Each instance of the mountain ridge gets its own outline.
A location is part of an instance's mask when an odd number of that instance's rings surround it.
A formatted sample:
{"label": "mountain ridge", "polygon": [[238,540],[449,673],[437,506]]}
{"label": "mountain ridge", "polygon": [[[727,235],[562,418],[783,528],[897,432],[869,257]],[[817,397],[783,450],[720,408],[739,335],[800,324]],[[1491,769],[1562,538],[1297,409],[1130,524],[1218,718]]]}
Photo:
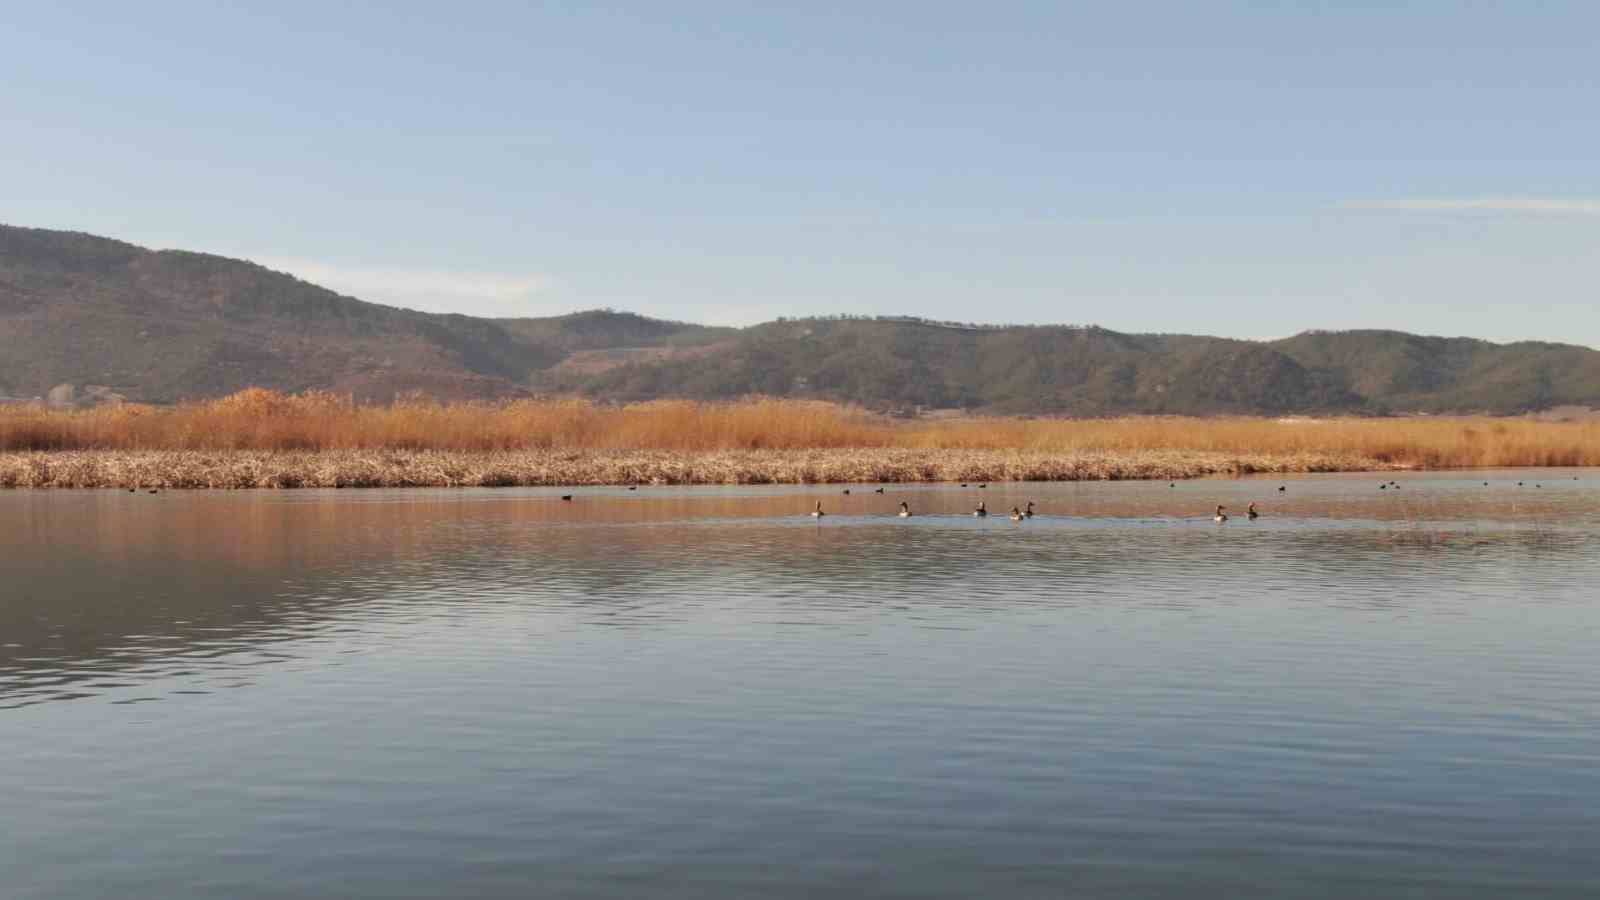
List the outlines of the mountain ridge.
{"label": "mountain ridge", "polygon": [[624,401],[677,397],[712,400],[756,394],[827,399],[898,412],[945,409],[1036,415],[1527,412],[1559,406],[1600,406],[1600,350],[1549,341],[1498,343],[1477,338],[1419,335],[1386,329],[1310,330],[1269,342],[1190,334],[1129,334],[1094,325],[992,325],[935,321],[907,315],[784,318],[743,328],[702,326],[604,309],[538,318],[487,318],[423,312],[364,301],[243,260],[179,250],[154,250],[89,234],[0,225],[0,398],[80,395],[161,403],[215,396],[253,386],[289,391],[327,390],[378,403],[416,391],[446,400],[513,398],[558,393]]}

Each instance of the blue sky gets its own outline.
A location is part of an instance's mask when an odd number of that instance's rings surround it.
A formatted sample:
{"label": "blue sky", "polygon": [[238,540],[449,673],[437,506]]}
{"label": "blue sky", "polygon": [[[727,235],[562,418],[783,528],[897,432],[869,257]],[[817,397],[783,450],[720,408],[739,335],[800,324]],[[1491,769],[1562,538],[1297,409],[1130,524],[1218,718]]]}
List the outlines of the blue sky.
{"label": "blue sky", "polygon": [[1600,344],[1600,3],[879,2],[279,3],[18,3],[0,17],[0,221],[243,256],[375,301],[484,315],[541,315],[604,306],[723,325],[812,313],[912,314],[980,321],[1096,323],[1116,329],[1275,337],[1310,328],[1386,327],[1505,340],[1531,338]]}

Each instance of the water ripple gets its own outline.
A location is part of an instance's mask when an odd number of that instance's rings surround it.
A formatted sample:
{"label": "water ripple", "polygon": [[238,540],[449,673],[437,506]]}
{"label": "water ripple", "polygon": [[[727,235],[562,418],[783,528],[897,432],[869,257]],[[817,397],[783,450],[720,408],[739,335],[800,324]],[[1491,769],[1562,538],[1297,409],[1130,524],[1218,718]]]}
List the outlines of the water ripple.
{"label": "water ripple", "polygon": [[[1591,650],[1600,626],[1600,478],[1517,492],[1518,473],[1406,476],[1397,496],[1363,475],[1304,478],[1183,483],[896,488],[884,496],[822,488],[664,489],[586,494],[566,505],[548,491],[163,495],[160,511],[105,493],[0,494],[8,584],[0,610],[0,826],[8,836],[7,897],[176,896],[790,896],[1588,896],[1599,879],[1600,669]],[[1023,524],[965,515],[979,495],[996,511],[1034,498],[1043,514]],[[1267,517],[1216,525],[1208,509],[1255,499]],[[819,523],[803,514],[820,497],[833,513]],[[920,513],[907,521],[890,515],[901,498]]]}

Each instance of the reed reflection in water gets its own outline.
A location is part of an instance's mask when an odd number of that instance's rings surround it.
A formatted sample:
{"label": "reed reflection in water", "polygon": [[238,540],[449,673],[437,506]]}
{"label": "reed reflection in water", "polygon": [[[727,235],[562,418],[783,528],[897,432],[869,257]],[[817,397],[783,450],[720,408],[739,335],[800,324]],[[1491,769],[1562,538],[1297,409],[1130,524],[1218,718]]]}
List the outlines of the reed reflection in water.
{"label": "reed reflection in water", "polygon": [[[1588,896],[1600,879],[1597,664],[1600,493],[1590,472],[1404,476],[1380,493],[1376,476],[1166,483],[856,488],[590,490],[563,504],[557,491],[2,494],[0,637],[0,858],[9,896],[811,896],[827,891],[867,896],[1351,896]],[[1023,523],[967,515],[978,498],[999,511],[1035,499],[1041,516]],[[1254,501],[1265,517],[1212,524],[1210,506]],[[831,514],[819,523],[804,515],[819,498]]]}

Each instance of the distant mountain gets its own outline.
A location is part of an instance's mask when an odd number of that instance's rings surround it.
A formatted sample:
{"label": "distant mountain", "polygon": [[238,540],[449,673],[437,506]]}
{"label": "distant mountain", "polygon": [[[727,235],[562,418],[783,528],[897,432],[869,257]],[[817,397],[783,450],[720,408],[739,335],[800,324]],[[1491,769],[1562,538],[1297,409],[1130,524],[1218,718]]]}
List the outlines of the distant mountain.
{"label": "distant mountain", "polygon": [[576,350],[693,342],[695,335],[715,336],[719,331],[614,313],[588,313],[551,320],[494,320],[424,313],[363,302],[245,261],[182,251],[154,251],[91,235],[0,226],[0,396],[42,396],[58,385],[101,386],[133,400],[160,402],[221,395],[254,385],[293,391],[321,388],[384,402],[403,392],[420,391],[449,400],[530,395],[532,376],[566,361]]}
{"label": "distant mountain", "polygon": [[959,327],[902,319],[805,319],[759,325],[744,332],[739,340],[698,358],[622,367],[592,377],[579,387],[593,394],[630,399],[667,395],[712,398],[755,392],[848,399],[876,407],[972,408],[1011,413],[1124,414],[1483,412],[1510,414],[1567,405],[1600,407],[1600,352],[1573,345],[1527,342],[1502,345],[1474,339],[1425,337],[1390,331],[1309,332],[1279,341],[1255,342],[1201,336],[1124,334],[1096,327]]}
{"label": "distant mountain", "polygon": [[0,398],[126,399],[153,402],[216,396],[254,385],[287,390],[326,389],[378,402],[415,390],[444,399],[497,398],[559,392],[622,400],[685,397],[720,400],[755,393],[848,401],[888,410],[964,409],[1016,414],[1519,412],[1562,406],[1600,407],[1600,352],[1573,345],[1528,342],[1511,344],[1380,331],[1308,332],[1283,340],[1258,342],[1189,335],[1141,335],[1077,326],[993,327],[931,322],[909,317],[780,320],[744,329],[710,328],[606,310],[534,319],[490,319],[423,313],[359,301],[245,261],[178,251],[154,251],[91,235],[0,226]]}
{"label": "distant mountain", "polygon": [[903,319],[801,319],[749,328],[737,341],[697,358],[621,367],[592,377],[580,387],[593,394],[630,399],[669,395],[709,398],[761,393],[846,399],[877,407],[967,408],[1009,413],[1061,413],[1095,415],[1135,412],[1178,413],[1317,411],[1363,408],[1365,401],[1327,373],[1310,370],[1268,345],[1206,337],[1124,334],[1103,329],[1058,326],[999,328],[958,327]]}

